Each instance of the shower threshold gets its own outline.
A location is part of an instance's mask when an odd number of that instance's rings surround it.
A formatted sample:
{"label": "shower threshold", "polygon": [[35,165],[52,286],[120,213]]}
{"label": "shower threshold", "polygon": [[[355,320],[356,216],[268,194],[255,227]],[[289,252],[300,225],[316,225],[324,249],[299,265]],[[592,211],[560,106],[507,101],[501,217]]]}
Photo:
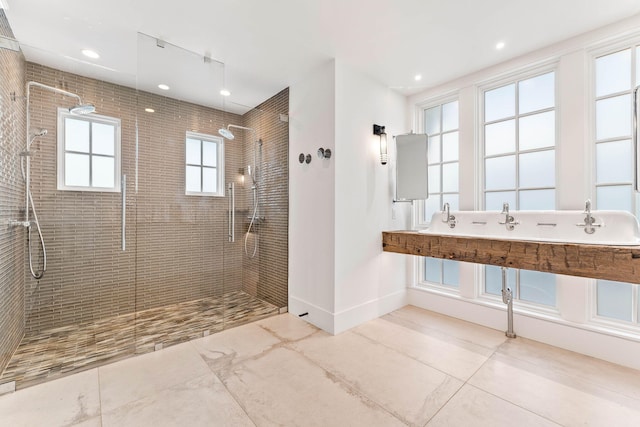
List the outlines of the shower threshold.
{"label": "shower threshold", "polygon": [[55,328],[24,337],[0,378],[0,384],[15,381],[16,390],[100,366],[138,354],[146,353],[211,334],[278,314],[279,310],[276,306],[241,291],[234,291],[221,296],[186,302],[105,319],[94,322]]}

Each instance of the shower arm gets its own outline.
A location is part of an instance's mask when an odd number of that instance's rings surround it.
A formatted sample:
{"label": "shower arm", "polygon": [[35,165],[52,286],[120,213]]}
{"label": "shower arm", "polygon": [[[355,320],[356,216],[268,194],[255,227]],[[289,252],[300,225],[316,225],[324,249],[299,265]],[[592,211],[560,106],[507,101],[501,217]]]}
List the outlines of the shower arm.
{"label": "shower arm", "polygon": [[30,179],[30,158],[29,154],[30,144],[30,95],[31,87],[38,87],[45,90],[78,99],[78,101],[81,105],[82,101],[79,95],[57,88],[33,81],[29,81],[26,85],[26,129],[25,150],[24,154],[26,158],[25,177],[25,222],[26,226],[29,226],[29,201]]}
{"label": "shower arm", "polygon": [[30,124],[30,116],[29,112],[30,102],[30,92],[32,86],[41,88],[45,90],[77,99],[79,104],[82,104],[82,100],[80,96],[71,92],[37,82],[33,81],[29,81],[26,85],[26,149],[28,152],[29,148]]}
{"label": "shower arm", "polygon": [[255,136],[255,140],[257,140],[257,132],[252,128],[238,125],[230,124],[228,126],[227,124],[227,129],[231,128],[235,128],[244,130],[248,130],[252,132],[253,132],[254,136]]}

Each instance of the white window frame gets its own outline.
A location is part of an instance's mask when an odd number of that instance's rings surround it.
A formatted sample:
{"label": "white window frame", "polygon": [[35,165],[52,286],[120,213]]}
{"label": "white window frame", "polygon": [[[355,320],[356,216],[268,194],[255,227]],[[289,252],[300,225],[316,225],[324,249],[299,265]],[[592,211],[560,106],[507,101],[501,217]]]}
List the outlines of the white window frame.
{"label": "white window frame", "polygon": [[[589,169],[592,193],[591,199],[594,203],[596,210],[598,205],[597,194],[597,188],[602,187],[620,185],[633,185],[633,175],[630,182],[610,183],[597,185],[596,154],[596,147],[598,143],[603,143],[611,140],[597,141],[596,124],[596,102],[600,99],[605,99],[621,95],[624,92],[619,92],[615,94],[610,94],[600,97],[596,96],[596,62],[597,58],[625,50],[631,48],[631,78],[632,86],[630,90],[624,93],[629,94],[632,100],[633,96],[634,85],[640,85],[640,78],[636,80],[637,55],[636,48],[640,48],[640,38],[635,36],[630,38],[626,38],[617,42],[599,46],[590,51],[590,65],[589,69],[590,73],[589,84],[589,115],[590,127],[589,131],[590,141],[589,149],[590,157],[590,165]],[[632,187],[631,213],[635,215],[640,214],[640,197]],[[633,130],[631,126],[631,133],[628,139],[632,139]],[[612,140],[620,140],[625,138],[620,137]]]}
{"label": "white window frame", "polygon": [[[556,181],[553,187],[527,188],[523,190],[554,189],[554,204],[557,209],[558,201],[557,181],[558,173],[557,148],[560,136],[559,132],[558,101],[558,64],[554,61],[553,63],[528,69],[523,71],[511,74],[505,77],[488,82],[478,86],[478,123],[479,127],[478,132],[479,171],[478,178],[478,205],[482,210],[486,209],[485,200],[485,192],[486,172],[485,164],[487,157],[485,153],[485,124],[490,123],[495,123],[499,121],[485,122],[484,96],[486,92],[512,84],[517,86],[519,82],[553,72],[555,85],[554,90],[554,109],[544,109],[522,115],[518,112],[512,119],[516,119],[516,138],[518,138],[518,118],[525,117],[553,110],[555,117],[555,144],[553,149],[555,156],[555,173]],[[516,157],[516,186],[514,190],[516,194],[516,202],[519,206],[518,194],[521,189],[518,181],[519,165],[518,156],[521,152],[516,142],[516,149],[513,153]],[[527,150],[526,153],[550,151],[547,147]],[[509,191],[511,190],[495,190],[490,192]],[[518,92],[514,102],[518,103]],[[502,155],[491,156],[491,158],[504,156]],[[517,208],[511,205],[511,209],[515,210]]]}
{"label": "white window frame", "polygon": [[[419,257],[415,267],[416,273],[415,286],[422,289],[427,289],[438,290],[446,294],[458,295],[460,292],[459,288],[460,284],[456,287],[442,283],[428,281],[424,278],[426,270],[424,257]],[[440,107],[442,120],[442,106],[452,102],[458,102],[458,112],[460,107],[459,93],[456,92],[433,98],[417,106],[418,121],[421,132],[426,132],[425,114],[427,110],[436,107]],[[427,228],[430,224],[430,219],[424,215],[426,200],[419,200],[414,203],[413,216],[413,228],[422,229]],[[458,132],[458,149],[459,151],[458,160],[454,162],[450,161],[443,163],[445,164],[456,163],[460,164],[460,114],[458,113],[458,126],[455,130],[443,132],[441,127],[439,134],[440,138],[441,155],[442,157],[442,135],[447,133]],[[442,166],[443,164],[441,156],[440,167],[440,188],[442,188]],[[441,260],[441,279],[443,276],[443,260]],[[437,192],[439,196],[453,193],[447,193]],[[460,186],[460,170],[458,171]],[[460,192],[458,187],[458,198]],[[434,165],[429,162],[429,166]]]}
{"label": "white window frame", "polygon": [[[185,159],[183,163],[185,176],[184,186],[185,190],[185,195],[194,196],[221,197],[225,197],[224,148],[224,141],[223,137],[188,131],[187,130],[184,141],[184,147]],[[214,142],[217,148],[216,157],[217,162],[215,167],[217,175],[217,192],[187,191],[186,180],[186,170],[187,166],[199,166],[201,170],[206,166],[202,166],[202,157],[200,165],[186,163],[187,139],[196,139],[201,141]]]}
{"label": "white window frame", "polygon": [[[117,193],[121,192],[121,119],[95,114],[85,115],[75,115],[71,113],[65,108],[58,108],[57,115],[57,189],[63,191],[111,192]],[[65,185],[65,172],[66,168],[65,159],[66,150],[65,137],[65,118],[71,118],[78,120],[86,121],[90,123],[101,123],[115,126],[114,155],[114,187],[77,186],[69,186]],[[89,156],[95,156],[91,150]]]}
{"label": "white window frame", "polygon": [[[486,157],[485,152],[485,125],[489,122],[485,122],[485,92],[512,84],[516,85],[522,81],[549,73],[554,72],[554,105],[553,109],[555,117],[555,142],[554,149],[555,163],[554,204],[557,210],[558,200],[558,170],[559,164],[557,156],[560,139],[559,107],[558,68],[558,61],[554,59],[549,61],[510,73],[488,80],[477,85],[477,109],[478,143],[477,147],[478,153],[477,161],[478,173],[476,177],[477,184],[476,193],[476,205],[482,210],[486,209],[485,202]],[[519,299],[520,287],[520,271],[516,269],[516,287],[514,294],[514,304],[536,313],[558,317],[560,312],[559,289],[556,279],[556,297],[555,306],[542,305],[531,301]],[[486,278],[485,265],[477,265],[477,275],[478,279],[476,282],[478,299],[488,301],[501,301],[501,296],[486,292]],[[519,168],[517,157],[520,151],[517,143],[514,153],[516,157],[516,201],[518,201],[518,191],[520,190],[517,179]],[[527,153],[531,152],[548,151],[548,148],[527,150]],[[523,115],[537,114],[548,110],[544,109]],[[515,119],[524,116],[516,112]],[[518,91],[514,102],[518,103]],[[516,138],[518,129],[516,120]],[[517,207],[511,207],[514,211]]]}
{"label": "white window frame", "polygon": [[[597,45],[589,51],[589,86],[588,90],[589,106],[589,166],[590,186],[595,209],[598,209],[597,191],[598,187],[633,184],[633,175],[630,182],[611,183],[598,185],[597,180],[597,152],[596,148],[598,144],[608,142],[610,139],[599,141],[597,139],[596,104],[598,100],[628,94],[633,100],[633,91],[640,82],[637,58],[639,54],[637,49],[640,48],[640,37],[637,34],[611,42]],[[601,57],[616,53],[630,48],[631,58],[630,68],[631,86],[629,91],[597,96],[596,89],[596,60]],[[598,315],[597,279],[589,279],[589,319],[587,323],[623,333],[637,334],[640,327],[640,285],[631,284],[632,288],[631,321]],[[640,197],[632,187],[631,213],[637,215],[640,210]],[[632,139],[633,129],[632,121],[629,138]],[[620,137],[612,140],[621,140],[626,138]]]}
{"label": "white window frame", "polygon": [[[420,130],[425,133],[425,111],[431,108],[444,105],[458,100],[458,108],[460,108],[460,102],[458,92],[445,95],[433,98],[416,106],[417,122]],[[430,224],[430,218],[425,218],[424,213],[426,200],[419,200],[414,203],[413,216],[414,219],[412,224],[414,229],[426,229]],[[460,132],[460,122],[459,120],[457,132]],[[460,151],[460,139],[458,143]],[[457,163],[461,163],[459,157]],[[441,131],[439,135],[443,135]],[[441,161],[439,165],[443,165]],[[450,164],[454,162],[446,162]],[[442,176],[442,168],[441,170],[441,178]]]}

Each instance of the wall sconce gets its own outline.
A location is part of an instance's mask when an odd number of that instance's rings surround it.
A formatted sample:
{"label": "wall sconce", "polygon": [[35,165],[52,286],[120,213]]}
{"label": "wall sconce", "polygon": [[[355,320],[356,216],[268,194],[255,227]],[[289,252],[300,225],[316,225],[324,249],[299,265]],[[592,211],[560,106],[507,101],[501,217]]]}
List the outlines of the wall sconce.
{"label": "wall sconce", "polygon": [[382,165],[387,164],[388,156],[387,135],[385,131],[385,126],[381,126],[374,124],[373,127],[373,134],[379,136],[380,140],[380,160]]}

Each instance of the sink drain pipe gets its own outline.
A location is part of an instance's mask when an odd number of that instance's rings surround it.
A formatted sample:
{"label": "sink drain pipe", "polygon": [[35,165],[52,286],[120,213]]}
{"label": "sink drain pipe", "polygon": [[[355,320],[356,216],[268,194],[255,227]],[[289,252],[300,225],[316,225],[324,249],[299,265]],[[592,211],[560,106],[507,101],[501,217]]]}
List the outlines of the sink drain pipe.
{"label": "sink drain pipe", "polygon": [[503,303],[507,305],[507,330],[504,334],[509,338],[516,338],[516,335],[513,329],[513,293],[511,289],[507,286],[507,267],[501,267],[502,281],[502,299]]}

